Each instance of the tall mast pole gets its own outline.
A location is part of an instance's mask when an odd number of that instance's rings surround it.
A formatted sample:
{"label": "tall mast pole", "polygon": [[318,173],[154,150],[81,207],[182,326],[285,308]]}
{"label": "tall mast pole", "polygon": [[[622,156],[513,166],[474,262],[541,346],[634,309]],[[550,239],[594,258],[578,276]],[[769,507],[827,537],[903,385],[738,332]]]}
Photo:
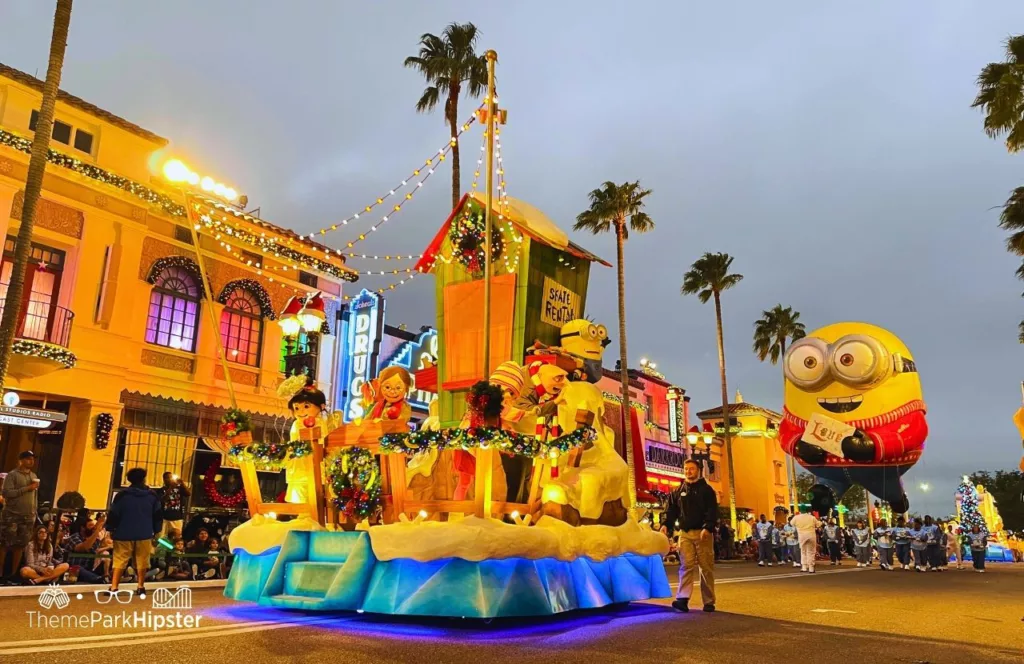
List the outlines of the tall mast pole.
{"label": "tall mast pole", "polygon": [[485,254],[484,269],[484,344],[483,380],[490,376],[491,306],[492,216],[494,161],[494,140],[497,106],[495,100],[495,68],[498,54],[493,50],[488,50],[485,54],[488,70],[488,84],[486,100],[486,143],[485,214],[484,249]]}

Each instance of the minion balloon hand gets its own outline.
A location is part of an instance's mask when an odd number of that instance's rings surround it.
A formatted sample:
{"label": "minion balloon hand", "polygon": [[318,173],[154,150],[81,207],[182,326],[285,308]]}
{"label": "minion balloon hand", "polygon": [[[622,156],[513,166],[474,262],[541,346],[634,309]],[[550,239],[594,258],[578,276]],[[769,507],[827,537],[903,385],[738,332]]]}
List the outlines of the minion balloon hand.
{"label": "minion balloon hand", "polygon": [[861,323],[840,323],[826,326],[793,343],[784,357],[785,405],[779,444],[818,480],[811,490],[812,510],[823,514],[831,510],[854,483],[889,503],[895,513],[905,513],[910,507],[900,478],[920,459],[928,431],[919,377],[909,350],[897,336],[877,326]]}

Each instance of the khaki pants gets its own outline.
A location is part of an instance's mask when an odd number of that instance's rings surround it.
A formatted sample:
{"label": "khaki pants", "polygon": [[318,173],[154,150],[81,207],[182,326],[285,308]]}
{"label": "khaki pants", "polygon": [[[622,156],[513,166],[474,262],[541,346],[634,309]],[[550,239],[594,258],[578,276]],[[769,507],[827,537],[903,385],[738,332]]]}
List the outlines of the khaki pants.
{"label": "khaki pants", "polygon": [[695,575],[699,573],[702,599],[705,605],[715,603],[714,580],[714,558],[713,539],[710,534],[702,541],[701,536],[702,530],[679,531],[678,547],[680,554],[679,583],[676,597],[682,599],[689,599],[692,595],[695,579]]}

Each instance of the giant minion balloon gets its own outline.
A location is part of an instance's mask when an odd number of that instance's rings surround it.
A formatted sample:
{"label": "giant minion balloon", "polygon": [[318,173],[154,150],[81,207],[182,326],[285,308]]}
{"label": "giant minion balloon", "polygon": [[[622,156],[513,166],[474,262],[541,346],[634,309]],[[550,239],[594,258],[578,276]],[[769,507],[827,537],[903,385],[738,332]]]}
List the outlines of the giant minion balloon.
{"label": "giant minion balloon", "polygon": [[823,514],[831,510],[854,483],[891,504],[894,513],[904,513],[910,507],[900,479],[921,456],[928,431],[919,377],[912,356],[902,340],[886,330],[866,323],[839,323],[820,328],[790,346],[784,357],[785,405],[779,444],[817,478],[811,497],[812,510]]}
{"label": "giant minion balloon", "polygon": [[602,378],[603,350],[611,343],[607,330],[604,325],[597,325],[585,319],[575,319],[563,325],[560,330],[560,345],[565,351],[581,360],[583,365],[583,371],[587,382],[596,383]]}

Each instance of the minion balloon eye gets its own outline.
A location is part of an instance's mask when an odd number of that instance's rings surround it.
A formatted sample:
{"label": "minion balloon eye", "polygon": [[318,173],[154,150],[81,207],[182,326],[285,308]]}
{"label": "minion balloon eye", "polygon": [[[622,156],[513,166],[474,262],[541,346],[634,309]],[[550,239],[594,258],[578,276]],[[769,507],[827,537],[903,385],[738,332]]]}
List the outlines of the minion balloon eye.
{"label": "minion balloon eye", "polygon": [[608,338],[608,333],[607,328],[603,325],[597,325],[597,339],[604,340]]}
{"label": "minion balloon eye", "polygon": [[819,339],[807,337],[798,341],[787,351],[784,363],[784,371],[787,378],[795,385],[805,390],[812,391],[823,386],[831,380],[829,374],[827,361],[828,353],[828,347],[826,343]]}

